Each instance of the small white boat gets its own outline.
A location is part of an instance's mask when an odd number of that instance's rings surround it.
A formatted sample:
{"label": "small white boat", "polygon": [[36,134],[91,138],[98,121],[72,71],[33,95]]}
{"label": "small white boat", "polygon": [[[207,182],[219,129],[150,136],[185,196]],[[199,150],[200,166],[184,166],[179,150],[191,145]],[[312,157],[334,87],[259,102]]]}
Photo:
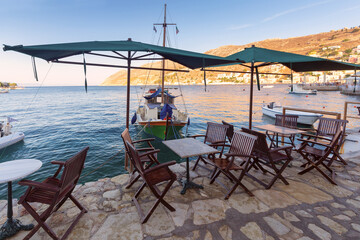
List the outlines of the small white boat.
{"label": "small white boat", "polygon": [[294,94],[311,95],[315,95],[317,94],[317,90],[304,90],[301,86],[297,85],[293,85],[292,88],[291,90],[290,88],[289,94]]}
{"label": "small white boat", "polygon": [[6,122],[4,125],[1,121],[0,124],[0,149],[7,147],[23,140],[25,136],[23,132],[13,132],[12,134],[11,129],[12,127],[10,123],[13,121],[17,121],[15,119],[8,117]]}
{"label": "small white boat", "polygon": [[273,88],[275,86],[273,85],[267,85],[263,86],[263,88]]}
{"label": "small white boat", "polygon": [[0,94],[4,93],[8,93],[10,91],[8,89],[4,88],[0,88]]}
{"label": "small white boat", "polygon": [[[322,114],[318,114],[305,112],[295,111],[288,110],[287,109],[286,114],[297,115],[299,116],[298,121],[298,123],[306,125],[313,125],[319,118],[323,116]],[[268,105],[264,105],[262,108],[263,115],[265,115],[272,118],[276,118],[275,114],[282,114],[283,109],[282,106],[276,105],[274,104],[276,103],[271,103]]]}

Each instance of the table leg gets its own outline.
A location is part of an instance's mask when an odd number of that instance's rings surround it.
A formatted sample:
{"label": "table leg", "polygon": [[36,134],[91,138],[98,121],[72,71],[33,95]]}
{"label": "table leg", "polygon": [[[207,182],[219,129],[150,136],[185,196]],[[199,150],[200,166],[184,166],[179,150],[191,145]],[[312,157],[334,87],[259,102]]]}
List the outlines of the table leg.
{"label": "table leg", "polygon": [[201,185],[196,184],[190,181],[189,163],[189,158],[187,158],[186,161],[186,179],[183,179],[179,181],[182,183],[183,188],[181,192],[180,192],[182,195],[185,194],[187,189],[194,188],[203,189],[203,186]]}
{"label": "table leg", "polygon": [[13,219],[12,198],[12,182],[8,182],[8,199],[7,220],[3,225],[0,230],[0,240],[2,240],[8,237],[10,237],[14,235],[21,230],[30,230],[35,226],[32,224],[26,225],[22,225],[20,221],[16,219]]}
{"label": "table leg", "polygon": [[278,147],[278,133],[276,133],[276,147]]}

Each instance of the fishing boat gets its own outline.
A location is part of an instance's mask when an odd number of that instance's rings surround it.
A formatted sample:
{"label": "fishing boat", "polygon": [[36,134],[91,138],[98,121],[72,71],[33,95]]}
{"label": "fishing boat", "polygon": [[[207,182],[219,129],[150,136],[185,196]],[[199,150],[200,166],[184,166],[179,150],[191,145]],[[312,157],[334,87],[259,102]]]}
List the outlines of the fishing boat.
{"label": "fishing boat", "polygon": [[14,144],[23,140],[25,136],[23,132],[12,132],[12,126],[10,123],[17,120],[14,119],[9,117],[6,118],[8,119],[4,122],[5,121],[0,122],[0,149],[2,149],[9,146]]}
{"label": "fishing boat", "polygon": [[[310,113],[306,112],[296,111],[286,110],[286,114],[294,115],[298,115],[299,116],[298,121],[299,124],[309,125],[313,125],[319,118],[323,116],[322,114]],[[281,105],[276,105],[275,102],[271,102],[271,103],[267,105],[263,104],[262,109],[263,115],[265,115],[272,118],[276,118],[276,114],[283,114],[283,109]]]}
{"label": "fishing boat", "polygon": [[289,94],[293,94],[310,95],[315,95],[317,94],[317,90],[304,90],[302,87],[302,86],[296,84],[291,86],[290,85],[290,89]]}
{"label": "fishing boat", "polygon": [[[155,89],[149,89],[147,93],[144,94],[145,101],[144,105],[140,105],[137,110],[132,119],[132,123],[135,123],[144,127],[144,131],[150,134],[165,140],[172,138],[176,138],[180,137],[179,130],[185,126],[185,125],[190,123],[187,112],[180,111],[174,104],[176,97],[169,92],[169,88],[165,88],[164,84],[165,80],[165,59],[163,59],[162,63],[161,86]],[[168,25],[177,25],[174,23],[167,23],[166,18],[166,3],[164,9],[164,22],[154,24],[154,29],[156,33],[156,26],[158,25],[163,27],[163,46],[166,47],[166,31]],[[178,32],[177,26],[176,31]]]}
{"label": "fishing boat", "polygon": [[[183,112],[178,109],[175,105],[175,101],[176,97],[171,94],[168,89],[164,89],[164,91],[160,88],[156,89],[151,89],[144,95],[145,103],[143,106],[139,106],[131,122],[145,127],[145,131],[148,133],[163,139],[175,138],[181,128],[188,124],[189,120],[187,112]],[[164,99],[162,104],[161,99]]]}
{"label": "fishing boat", "polygon": [[265,88],[273,88],[275,86],[273,85],[266,85],[261,87]]}

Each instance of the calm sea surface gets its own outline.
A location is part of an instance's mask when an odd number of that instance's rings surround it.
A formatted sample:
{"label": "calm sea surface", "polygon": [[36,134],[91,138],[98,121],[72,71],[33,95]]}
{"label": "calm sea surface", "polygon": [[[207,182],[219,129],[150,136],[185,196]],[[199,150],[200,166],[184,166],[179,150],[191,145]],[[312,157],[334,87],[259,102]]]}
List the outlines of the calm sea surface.
{"label": "calm sea surface", "polygon": [[[94,181],[100,178],[109,177],[124,173],[124,152],[118,153],[124,147],[120,136],[125,127],[126,101],[126,87],[88,87],[88,94],[84,92],[84,87],[50,87],[32,88],[28,87],[23,90],[14,90],[7,94],[0,94],[0,116],[11,116],[19,121],[13,123],[13,131],[21,131],[25,133],[24,141],[7,148],[0,150],[0,162],[27,158],[36,158],[43,162],[41,169],[27,178],[35,180],[41,180],[50,175],[57,169],[49,162],[55,160],[65,160],[86,146],[90,147],[83,174],[88,176],[81,178],[80,182]],[[237,127],[248,126],[248,111],[249,87],[242,85],[225,85],[221,86],[208,86],[206,93],[203,86],[182,86],[182,90],[186,107],[191,119],[191,123],[188,129],[188,134],[199,134],[204,133],[207,121],[219,122],[223,120],[232,123]],[[262,103],[274,101],[279,102],[284,106],[294,106],[304,108],[343,112],[344,101],[360,101],[360,97],[354,97],[342,95],[338,92],[320,92],[314,96],[299,96],[287,94],[288,89],[286,85],[275,85],[275,88],[254,90],[254,124],[273,123],[273,120],[262,115],[261,109]],[[159,155],[161,161],[175,160],[182,161],[158,140],[153,144],[162,151]],[[138,99],[144,90],[139,87],[133,87],[131,91],[131,117],[139,103]],[[19,197],[25,189],[13,183],[14,197]],[[0,184],[0,199],[6,199],[6,184]],[[132,136],[137,135],[142,128],[131,126],[130,131]],[[353,120],[349,122],[349,128],[360,127],[359,121]],[[90,173],[95,168],[110,158],[114,158],[97,171]],[[180,96],[176,104],[178,108],[185,109]],[[150,137],[142,131],[137,138]],[[174,95],[179,95],[179,90],[173,90]],[[350,113],[355,114],[355,109],[351,108]],[[182,132],[187,132],[185,127]]]}

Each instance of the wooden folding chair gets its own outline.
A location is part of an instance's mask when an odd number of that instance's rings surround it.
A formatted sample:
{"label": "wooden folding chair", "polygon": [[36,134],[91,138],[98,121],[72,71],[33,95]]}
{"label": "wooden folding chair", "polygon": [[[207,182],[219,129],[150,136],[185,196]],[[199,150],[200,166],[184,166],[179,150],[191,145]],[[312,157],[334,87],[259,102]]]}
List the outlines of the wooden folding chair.
{"label": "wooden folding chair", "polygon": [[[297,121],[299,116],[297,115],[288,115],[276,114],[275,125],[289,128],[296,129],[297,127]],[[278,140],[279,139],[275,139],[279,137],[284,138],[288,138],[290,142],[281,142],[289,144],[295,148],[295,134],[288,135],[278,134],[273,134],[266,131],[266,134],[269,138],[271,142],[270,144],[270,148],[275,147],[276,147],[275,141],[276,143]]]}
{"label": "wooden folding chair", "polygon": [[[286,180],[282,173],[293,159],[291,155],[292,146],[288,146],[269,149],[266,139],[266,135],[262,133],[252,130],[246,128],[242,128],[242,131],[248,133],[257,137],[257,141],[256,141],[253,154],[254,156],[253,161],[248,170],[249,170],[253,167],[257,167],[262,170],[263,174],[269,173],[274,176],[271,181],[267,184],[251,175],[247,175],[261,184],[267,189],[270,189],[277,179],[281,179],[283,183],[287,185],[290,184]],[[266,166],[272,170],[272,173],[263,167]],[[282,165],[279,169],[278,167],[280,163]],[[283,151],[284,153],[280,152]]]}
{"label": "wooden folding chair", "polygon": [[[315,169],[319,171],[327,180],[336,185],[334,180],[334,176],[335,172],[327,165],[325,163],[330,154],[333,154],[333,157],[340,157],[336,149],[342,134],[342,129],[340,128],[335,135],[332,140],[330,144],[326,144],[315,140],[299,139],[302,143],[298,151],[307,162],[307,163],[302,166],[306,168],[298,174],[303,174],[310,171],[310,170]],[[331,175],[330,177],[318,166],[323,166]],[[321,146],[317,147],[314,146]]]}
{"label": "wooden folding chair", "polygon": [[[228,153],[224,154],[225,158],[220,157],[218,158],[214,157],[214,155],[209,155],[209,160],[214,164],[215,168],[210,181],[211,185],[219,175],[222,172],[231,182],[235,183],[225,196],[225,199],[228,199],[238,186],[241,186],[244,190],[247,193],[251,196],[254,196],[249,189],[244,185],[241,182],[247,171],[250,165],[250,160],[253,156],[251,154],[253,151],[254,145],[257,137],[243,132],[234,132],[231,144]],[[239,169],[241,172],[238,178],[230,171],[238,171]],[[244,162],[241,164],[236,163],[235,159],[240,159]]]}
{"label": "wooden folding chair", "polygon": [[[327,118],[320,118],[318,127],[315,131],[315,134],[313,135],[305,133],[301,133],[301,138],[305,138],[308,140],[312,139],[318,142],[321,142],[325,144],[329,144],[339,129],[342,129],[342,133],[339,139],[339,141],[334,150],[338,153],[337,154],[334,158],[334,155],[327,159],[329,168],[335,160],[339,161],[345,165],[347,165],[347,162],[339,155],[341,147],[344,144],[346,135],[345,130],[346,132],[346,124],[349,122],[346,120]],[[315,145],[313,144],[309,144],[313,146]]]}
{"label": "wooden folding chair", "polygon": [[229,142],[231,143],[234,132],[234,125],[231,124],[224,121],[221,122],[223,123],[221,124],[229,126],[228,130],[227,128],[227,132],[226,135]]}
{"label": "wooden folding chair", "polygon": [[[74,156],[64,162],[58,161],[53,161],[50,163],[59,165],[58,169],[54,175],[46,179],[42,182],[37,182],[29,180],[20,180],[19,185],[28,186],[28,188],[24,195],[20,197],[19,202],[32,216],[38,223],[24,239],[30,239],[39,229],[41,227],[47,232],[52,239],[65,239],[71,232],[73,228],[87,210],[76,200],[72,193],[80,177],[89,147],[86,147]],[[69,228],[61,238],[57,237],[51,228],[44,222],[50,217],[52,213],[56,211],[65,203],[68,198],[79,208],[80,212]],[[47,209],[39,215],[29,203],[33,202],[36,202],[49,205]],[[60,178],[57,178],[60,173],[63,167],[63,171]]]}
{"label": "wooden folding chair", "polygon": [[[220,148],[220,156],[221,158],[225,145],[226,141],[227,131],[229,127],[228,125],[221,124],[209,122],[207,123],[207,127],[206,134],[204,135],[198,135],[190,136],[194,138],[200,137],[204,137],[204,143],[205,143],[217,149]],[[196,168],[200,160],[206,164],[207,163],[205,159],[201,156],[199,156],[194,165],[192,170],[194,171]]]}
{"label": "wooden folding chair", "polygon": [[[159,204],[162,203],[165,207],[171,211],[175,211],[175,209],[168,203],[164,200],[165,193],[166,194],[174,182],[177,178],[176,174],[173,173],[168,167],[177,163],[174,161],[159,164],[151,168],[145,169],[141,160],[141,157],[159,152],[161,150],[155,150],[141,154],[138,152],[130,142],[126,141],[127,146],[129,150],[129,155],[130,159],[138,171],[140,175],[144,182],[137,191],[132,199],[138,211],[140,217],[141,223],[146,223]],[[157,199],[155,203],[151,208],[145,216],[141,208],[138,199],[138,197],[146,185]],[[156,185],[164,182],[168,182],[167,183],[162,193]]]}
{"label": "wooden folding chair", "polygon": [[[129,159],[129,150],[127,146],[126,141],[127,141],[133,145],[138,143],[142,143],[146,142],[148,146],[149,147],[143,148],[137,148],[137,151],[151,151],[155,150],[155,149],[150,142],[154,140],[154,138],[142,139],[134,141],[132,141],[128,128],[127,128],[122,132],[121,136],[124,144],[126,155]],[[145,168],[146,169],[150,167],[154,164],[160,164],[155,153],[155,154],[144,155],[141,159],[142,163]],[[131,169],[130,180],[126,187],[126,189],[130,188],[140,177],[138,173],[138,168],[137,170],[136,166],[132,166]]]}

